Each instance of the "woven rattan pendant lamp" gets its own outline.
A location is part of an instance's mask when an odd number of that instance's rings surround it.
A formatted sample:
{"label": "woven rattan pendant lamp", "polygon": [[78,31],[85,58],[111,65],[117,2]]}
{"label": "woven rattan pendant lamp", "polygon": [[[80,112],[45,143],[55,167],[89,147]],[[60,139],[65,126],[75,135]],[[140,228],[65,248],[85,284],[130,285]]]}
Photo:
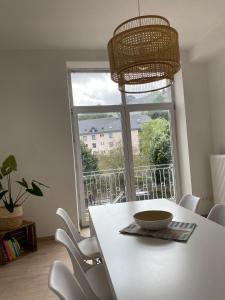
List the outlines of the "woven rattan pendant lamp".
{"label": "woven rattan pendant lamp", "polygon": [[146,15],[140,16],[140,6],[138,0],[139,16],[128,20],[119,25],[114,31],[113,36],[108,43],[108,53],[112,80],[119,84],[119,90],[123,91],[126,93],[140,93],[158,90],[170,86],[173,82],[174,74],[178,72],[180,68],[180,60],[178,38],[178,34],[176,30],[170,26],[169,22],[165,17],[154,15]]}

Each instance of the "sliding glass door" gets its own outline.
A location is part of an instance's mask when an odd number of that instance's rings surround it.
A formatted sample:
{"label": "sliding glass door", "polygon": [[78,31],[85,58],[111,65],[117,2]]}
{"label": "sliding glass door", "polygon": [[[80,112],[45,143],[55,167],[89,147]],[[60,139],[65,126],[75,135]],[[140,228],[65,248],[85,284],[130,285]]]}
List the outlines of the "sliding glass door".
{"label": "sliding glass door", "polygon": [[142,95],[121,94],[118,90],[117,85],[112,82],[108,71],[92,71],[88,72],[75,71],[70,74],[71,89],[73,97],[72,120],[73,124],[76,173],[76,182],[78,193],[81,225],[88,226],[88,206],[119,203],[127,201],[161,198],[174,199],[176,194],[176,175],[175,168],[176,154],[172,99],[170,89]]}

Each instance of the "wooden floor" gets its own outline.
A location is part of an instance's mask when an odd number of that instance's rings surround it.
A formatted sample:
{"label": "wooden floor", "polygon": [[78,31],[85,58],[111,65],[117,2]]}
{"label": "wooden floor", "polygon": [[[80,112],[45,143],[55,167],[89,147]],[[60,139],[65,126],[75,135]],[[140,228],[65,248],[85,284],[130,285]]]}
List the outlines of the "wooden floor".
{"label": "wooden floor", "polygon": [[[48,289],[48,277],[49,269],[51,265],[54,260],[59,260],[63,261],[72,269],[69,257],[66,251],[63,246],[53,240],[46,241],[40,241],[38,244],[38,252],[29,253],[13,262],[3,266],[0,266],[0,300],[44,300],[59,299]],[[82,231],[83,236],[89,233],[86,231]]]}

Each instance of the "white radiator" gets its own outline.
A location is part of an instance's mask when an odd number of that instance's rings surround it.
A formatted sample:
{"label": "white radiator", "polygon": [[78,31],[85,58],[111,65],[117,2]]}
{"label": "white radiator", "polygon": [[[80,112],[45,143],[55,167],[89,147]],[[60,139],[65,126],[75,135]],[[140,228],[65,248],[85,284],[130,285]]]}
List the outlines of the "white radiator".
{"label": "white radiator", "polygon": [[220,203],[225,204],[225,155],[212,155],[210,156],[211,174],[212,179],[213,193],[214,203]]}

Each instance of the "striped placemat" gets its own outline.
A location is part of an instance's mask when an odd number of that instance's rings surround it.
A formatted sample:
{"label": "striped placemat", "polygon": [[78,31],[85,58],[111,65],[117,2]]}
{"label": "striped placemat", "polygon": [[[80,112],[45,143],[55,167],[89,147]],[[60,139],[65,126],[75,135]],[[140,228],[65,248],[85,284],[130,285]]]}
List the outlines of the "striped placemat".
{"label": "striped placemat", "polygon": [[194,223],[189,223],[172,221],[166,229],[159,230],[157,231],[142,229],[139,225],[134,222],[120,231],[120,233],[124,234],[128,234],[135,235],[152,237],[161,239],[178,241],[179,242],[187,242],[197,225]]}

